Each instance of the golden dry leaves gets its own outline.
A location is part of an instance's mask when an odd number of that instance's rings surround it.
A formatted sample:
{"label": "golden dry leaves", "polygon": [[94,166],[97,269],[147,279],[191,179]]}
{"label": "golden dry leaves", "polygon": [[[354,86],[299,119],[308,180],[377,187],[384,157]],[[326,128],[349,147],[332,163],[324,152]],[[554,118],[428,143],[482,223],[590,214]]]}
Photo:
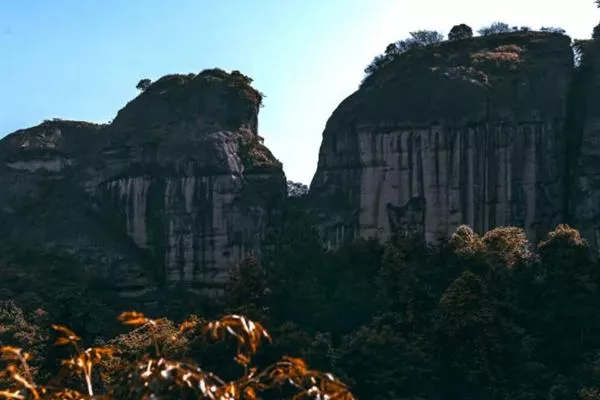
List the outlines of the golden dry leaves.
{"label": "golden dry leaves", "polygon": [[118,316],[118,320],[125,324],[125,325],[140,326],[153,322],[153,320],[149,319],[142,313],[134,311],[128,311],[122,313]]}
{"label": "golden dry leaves", "polygon": [[52,324],[51,327],[56,331],[63,334],[66,337],[74,341],[79,341],[80,337],[76,335],[73,331],[66,327],[62,325],[60,325]]}
{"label": "golden dry leaves", "polygon": [[26,399],[25,395],[23,395],[21,390],[16,390],[12,391],[10,390],[0,390],[0,398],[9,399]]}
{"label": "golden dry leaves", "polygon": [[56,346],[71,344],[74,345],[82,339],[68,328],[64,326],[60,325],[53,324],[51,325],[52,329],[63,335],[58,337],[54,344]]}
{"label": "golden dry leaves", "polygon": [[26,360],[30,359],[30,355],[28,353],[24,352],[19,348],[11,346],[0,346],[0,359],[7,361],[17,361],[23,358]]}
{"label": "golden dry leaves", "polygon": [[94,347],[87,349],[76,356],[68,359],[62,360],[62,365],[64,365],[76,369],[82,369],[86,371],[96,364],[104,360],[111,358],[113,354],[113,350],[109,348]]}
{"label": "golden dry leaves", "polygon": [[282,360],[272,366],[266,377],[272,381],[266,386],[280,386],[287,381],[300,390],[292,399],[298,399],[321,398],[350,400],[354,398],[346,385],[335,378],[332,374],[319,372],[320,371],[310,370],[304,361],[298,358],[284,356]]}
{"label": "golden dry leaves", "polygon": [[195,328],[198,326],[198,322],[194,320],[186,320],[179,325],[178,332],[180,334],[182,334]]}
{"label": "golden dry leaves", "polygon": [[263,338],[272,343],[272,339],[266,330],[260,323],[249,320],[242,316],[236,315],[228,315],[217,321],[207,323],[203,328],[205,333],[209,333],[212,338],[216,340],[222,340],[228,334],[237,339],[238,343],[238,351],[234,360],[242,365],[247,366],[250,362],[251,356],[255,354]]}
{"label": "golden dry leaves", "polygon": [[495,49],[492,51],[483,51],[472,54],[471,57],[472,62],[477,63],[490,62],[494,62],[497,64],[505,63],[514,64],[521,62],[520,56],[519,52],[514,51],[509,49],[502,51]]}
{"label": "golden dry leaves", "polygon": [[[40,397],[38,389],[32,379],[21,372],[16,365],[11,363],[2,371],[2,375],[7,376],[17,385],[22,388],[18,390],[4,390],[0,391],[0,398],[30,398],[39,399]],[[27,364],[25,359],[21,358],[21,364],[27,371]],[[18,397],[20,396],[24,396],[24,393],[30,392],[30,397]]]}
{"label": "golden dry leaves", "polygon": [[[331,375],[309,369],[303,359],[286,357],[261,372],[249,365],[262,340],[273,341],[262,324],[238,315],[228,315],[216,321],[203,323],[198,320],[187,320],[179,326],[178,335],[200,326],[202,332],[217,340],[221,340],[228,336],[235,338],[239,344],[235,361],[244,366],[246,373],[236,381],[226,382],[213,373],[204,371],[194,362],[169,361],[161,357],[156,359],[147,354],[129,364],[123,364],[124,368],[131,368],[120,388],[135,398],[150,399],[159,394],[155,391],[157,387],[165,388],[169,392],[182,389],[190,390],[200,398],[218,400],[257,400],[260,392],[290,384],[300,390],[292,399],[334,399],[349,400],[354,399],[347,387]],[[50,388],[43,386],[36,386],[28,373],[23,374],[15,363],[21,363],[21,369],[27,371],[27,360],[31,357],[19,348],[7,346],[0,347],[0,357],[11,364],[0,374],[8,375],[16,388],[0,390],[0,399],[112,399],[114,394],[113,389],[103,396],[94,395],[92,387],[92,370],[95,365],[114,357],[114,349],[106,347],[94,347],[81,351],[76,343],[82,339],[69,329],[59,324],[51,327],[62,335],[55,341],[58,345],[73,344],[77,352],[76,356],[62,361],[62,365],[83,375],[89,393],[85,394],[68,388]],[[136,311],[129,311],[121,314],[118,319],[124,324],[138,327],[149,326],[153,332],[156,325],[155,321]]]}

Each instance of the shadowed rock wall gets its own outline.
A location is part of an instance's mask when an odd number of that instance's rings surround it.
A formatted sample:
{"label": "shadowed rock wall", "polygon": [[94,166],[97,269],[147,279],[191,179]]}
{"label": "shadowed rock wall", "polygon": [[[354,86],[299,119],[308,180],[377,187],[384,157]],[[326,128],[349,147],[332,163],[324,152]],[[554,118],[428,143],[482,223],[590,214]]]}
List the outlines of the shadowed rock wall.
{"label": "shadowed rock wall", "polygon": [[36,127],[15,132],[0,140],[0,182],[3,186],[0,207],[4,223],[0,232],[5,243],[15,241],[25,246],[67,250],[115,284],[122,295],[137,296],[151,292],[156,288],[181,284],[191,290],[212,294],[223,288],[230,267],[246,253],[258,250],[264,236],[276,217],[279,204],[285,198],[286,184],[281,165],[263,144],[257,132],[257,117],[261,96],[243,75],[236,73],[228,74],[220,70],[208,70],[196,75],[172,75],[161,78],[121,110],[109,126],[61,120],[48,121]]}
{"label": "shadowed rock wall", "polygon": [[310,187],[311,204],[321,216],[321,230],[327,243],[334,247],[346,239],[358,236],[387,238],[391,233],[400,230],[418,231],[429,242],[448,235],[460,224],[469,224],[480,232],[502,225],[522,226],[534,240],[561,222],[564,198],[563,191],[567,102],[573,69],[573,59],[569,37],[548,33],[511,33],[496,36],[444,43],[431,47],[409,51],[365,81],[361,88],[341,103],[327,122],[320,151],[318,168]]}

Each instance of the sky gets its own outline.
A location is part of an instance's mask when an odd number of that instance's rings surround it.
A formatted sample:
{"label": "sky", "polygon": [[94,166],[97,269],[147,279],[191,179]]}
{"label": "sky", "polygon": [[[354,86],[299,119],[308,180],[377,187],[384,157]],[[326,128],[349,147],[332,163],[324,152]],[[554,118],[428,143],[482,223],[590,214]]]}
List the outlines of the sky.
{"label": "sky", "polygon": [[593,28],[600,20],[600,11],[591,0],[477,0],[111,0],[0,0],[0,137],[19,129],[36,125],[47,119],[56,118],[102,122],[112,120],[118,110],[137,95],[136,84],[142,78],[157,79],[165,74],[199,72],[203,69],[217,67],[227,70],[238,70],[254,79],[253,85],[266,95],[259,117],[259,134],[265,138],[265,143],[282,163],[288,179],[309,184],[316,169],[322,133],[328,118],[341,101],[357,89],[366,65],[390,43],[408,37],[411,30],[428,29],[447,33],[454,24],[465,23],[476,29],[496,21],[537,29],[541,26],[560,26],[573,38],[589,38]]}

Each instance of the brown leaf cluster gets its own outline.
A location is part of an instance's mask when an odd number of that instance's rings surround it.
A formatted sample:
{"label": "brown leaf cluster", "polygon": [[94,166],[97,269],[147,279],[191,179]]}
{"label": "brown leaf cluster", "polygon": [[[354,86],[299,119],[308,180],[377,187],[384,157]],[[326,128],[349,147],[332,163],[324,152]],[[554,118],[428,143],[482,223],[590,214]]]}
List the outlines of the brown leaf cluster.
{"label": "brown leaf cluster", "polygon": [[[30,372],[28,362],[32,356],[19,348],[7,346],[0,347],[0,357],[9,364],[2,374],[8,376],[11,383],[10,387],[0,389],[0,398],[11,399],[111,399],[115,398],[136,399],[175,398],[218,399],[260,399],[260,393],[290,385],[298,390],[293,399],[354,399],[348,387],[330,374],[309,369],[303,360],[285,356],[281,360],[261,371],[251,365],[252,358],[259,349],[263,339],[272,342],[270,335],[261,324],[239,315],[228,315],[216,321],[204,321],[200,319],[190,319],[183,322],[167,339],[175,342],[190,332],[199,332],[217,341],[232,337],[237,343],[236,362],[244,367],[245,374],[236,380],[227,382],[212,372],[204,371],[198,364],[191,360],[180,361],[170,360],[162,356],[158,330],[165,326],[164,321],[151,319],[136,311],[127,311],[117,317],[124,325],[133,326],[137,330],[146,330],[154,343],[155,355],[147,353],[129,362],[122,357],[114,346],[81,348],[81,338],[67,327],[60,325],[51,325],[58,335],[55,346],[72,346],[75,354],[61,363],[64,368],[85,380],[86,394],[71,388],[37,384]],[[93,374],[96,367],[103,368],[116,361],[124,373],[101,394],[96,394],[93,385]]]}
{"label": "brown leaf cluster", "polygon": [[203,328],[204,333],[208,333],[215,340],[223,340],[228,334],[237,339],[238,346],[235,361],[241,365],[248,366],[250,363],[252,355],[256,353],[260,345],[262,339],[264,338],[270,342],[271,338],[268,333],[260,323],[248,320],[242,316],[234,315],[224,317],[220,320],[206,324]]}
{"label": "brown leaf cluster", "polygon": [[499,227],[486,232],[482,237],[478,235],[468,226],[464,225],[458,227],[454,234],[451,237],[450,242],[453,246],[456,253],[465,256],[482,255],[493,264],[498,263],[507,267],[511,268],[521,260],[525,259],[531,256],[531,252],[528,248],[529,244],[525,233],[522,228],[514,227]]}
{"label": "brown leaf cluster", "polygon": [[521,55],[522,50],[519,46],[515,45],[505,45],[497,47],[491,51],[483,51],[477,52],[471,55],[471,60],[475,63],[493,62],[497,65],[506,64],[517,64],[521,62]]}

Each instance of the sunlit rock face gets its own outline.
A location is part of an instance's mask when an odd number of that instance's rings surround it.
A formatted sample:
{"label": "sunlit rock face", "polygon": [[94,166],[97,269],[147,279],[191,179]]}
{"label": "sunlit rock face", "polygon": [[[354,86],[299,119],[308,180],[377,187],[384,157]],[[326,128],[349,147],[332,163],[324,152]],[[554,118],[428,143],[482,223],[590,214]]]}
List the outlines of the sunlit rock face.
{"label": "sunlit rock face", "polygon": [[479,233],[501,225],[523,226],[531,238],[538,238],[560,221],[564,206],[565,124],[573,64],[569,38],[558,34],[542,33],[512,33],[497,36],[445,43],[438,46],[408,52],[366,80],[360,89],[343,101],[330,118],[323,133],[318,168],[311,185],[310,196],[312,206],[321,216],[321,232],[328,246],[335,247],[348,238],[377,236],[385,239],[395,232],[404,231],[417,232],[430,242],[450,234],[461,224],[469,224]]}
{"label": "sunlit rock face", "polygon": [[[232,265],[244,255],[258,250],[266,232],[273,223],[279,206],[286,194],[286,181],[280,164],[263,144],[257,132],[257,118],[261,96],[243,75],[208,69],[197,75],[172,75],[161,78],[123,108],[110,125],[98,125],[69,121],[50,121],[33,128],[15,132],[0,141],[0,152],[4,161],[0,175],[6,189],[0,199],[0,204],[11,223],[2,229],[6,236],[18,241],[21,234],[34,245],[67,248],[89,262],[104,277],[112,280],[123,296],[141,296],[159,287],[178,286],[213,296],[221,290]],[[31,210],[38,216],[31,227],[35,234],[27,233],[18,228],[24,219],[32,218]],[[46,204],[48,190],[57,200]],[[20,199],[32,204],[26,211]]]}

